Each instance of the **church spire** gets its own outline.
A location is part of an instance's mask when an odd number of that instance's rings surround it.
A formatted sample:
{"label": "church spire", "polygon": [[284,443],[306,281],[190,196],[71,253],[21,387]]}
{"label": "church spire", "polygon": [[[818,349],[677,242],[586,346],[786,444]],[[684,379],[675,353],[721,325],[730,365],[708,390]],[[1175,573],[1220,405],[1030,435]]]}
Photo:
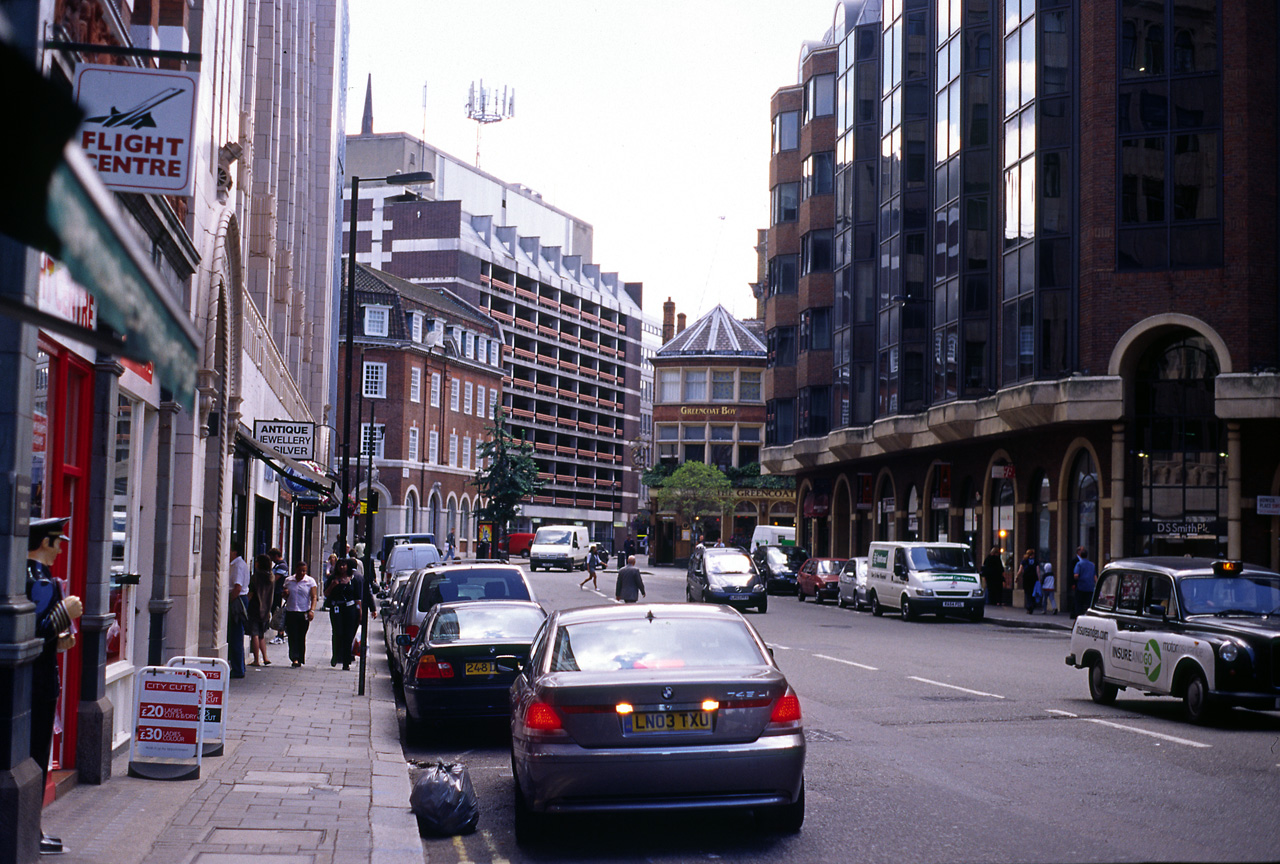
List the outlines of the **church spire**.
{"label": "church spire", "polygon": [[361,135],[373,135],[372,87],[372,77],[370,72],[368,79],[362,120]]}

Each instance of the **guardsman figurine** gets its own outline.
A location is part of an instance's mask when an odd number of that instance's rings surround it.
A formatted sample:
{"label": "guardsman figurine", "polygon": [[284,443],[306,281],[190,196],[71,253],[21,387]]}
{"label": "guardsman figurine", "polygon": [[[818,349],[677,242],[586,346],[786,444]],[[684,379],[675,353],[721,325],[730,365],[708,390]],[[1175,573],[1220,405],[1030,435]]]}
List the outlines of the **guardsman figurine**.
{"label": "guardsman figurine", "polygon": [[[83,609],[81,599],[73,595],[63,598],[59,582],[53,577],[51,567],[62,550],[62,544],[70,540],[65,534],[68,518],[33,519],[29,526],[26,596],[35,606],[36,636],[43,641],[43,648],[33,665],[30,741],[30,755],[42,768],[42,791],[47,778],[55,714],[60,687],[56,661],[57,653],[73,647],[76,639],[71,624],[82,615]],[[42,832],[39,847],[40,854],[58,854],[66,851],[61,840]]]}

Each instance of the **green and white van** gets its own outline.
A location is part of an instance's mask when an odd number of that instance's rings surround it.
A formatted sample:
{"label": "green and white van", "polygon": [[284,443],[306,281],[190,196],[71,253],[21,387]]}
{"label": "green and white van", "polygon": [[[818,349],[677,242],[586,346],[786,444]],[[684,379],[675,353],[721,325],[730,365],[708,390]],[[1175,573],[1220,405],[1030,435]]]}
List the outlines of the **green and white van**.
{"label": "green and white van", "polygon": [[975,621],[983,619],[986,600],[970,547],[960,543],[886,541],[872,543],[869,548],[867,587],[869,602],[873,615],[881,615],[886,608],[897,610],[904,620],[909,620],[922,613],[932,612],[941,617],[952,615],[967,617]]}

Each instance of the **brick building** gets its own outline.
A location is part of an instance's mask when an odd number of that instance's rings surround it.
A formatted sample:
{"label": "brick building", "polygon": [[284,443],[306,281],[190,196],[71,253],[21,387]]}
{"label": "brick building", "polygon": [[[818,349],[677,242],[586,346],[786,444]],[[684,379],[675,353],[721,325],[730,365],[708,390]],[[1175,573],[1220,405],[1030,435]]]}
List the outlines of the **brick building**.
{"label": "brick building", "polygon": [[[502,396],[504,347],[502,330],[493,319],[445,288],[417,284],[358,264],[355,295],[354,368],[359,387],[353,394],[352,430],[361,444],[351,486],[359,500],[367,501],[370,487],[377,492],[378,508],[374,518],[374,536],[404,532],[433,532],[441,548],[452,532],[460,555],[474,555],[477,538],[475,512],[483,504],[472,481],[480,465],[480,450]],[[339,350],[339,368],[346,368],[345,332]],[[374,479],[370,486],[367,467],[371,448]],[[346,397],[345,381],[339,379],[339,405]],[[362,521],[354,533],[364,534]]]}
{"label": "brick building", "polygon": [[[1227,555],[1278,566],[1280,526],[1272,498],[1280,491],[1280,402],[1277,243],[1277,11],[1274,3],[1205,0],[1087,0],[1083,1],[840,2],[821,48],[803,46],[800,81],[772,97],[775,145],[770,182],[793,182],[795,160],[829,148],[835,156],[830,430],[801,413],[800,393],[827,384],[827,370],[797,354],[794,388],[775,356],[765,384],[774,417],[763,461],[768,470],[797,476],[801,543],[825,554],[863,554],[873,538],[963,539],[981,556],[990,548],[1031,549],[1068,572],[1079,544],[1097,558],[1139,554]],[[770,331],[795,324],[825,301],[801,283],[796,297],[765,297]],[[787,223],[776,203],[766,245],[769,293],[798,226]],[[803,96],[823,87],[834,53],[835,125],[808,113]],[[778,131],[800,110],[794,150],[781,149]],[[794,430],[782,422],[784,401],[794,398]]]}

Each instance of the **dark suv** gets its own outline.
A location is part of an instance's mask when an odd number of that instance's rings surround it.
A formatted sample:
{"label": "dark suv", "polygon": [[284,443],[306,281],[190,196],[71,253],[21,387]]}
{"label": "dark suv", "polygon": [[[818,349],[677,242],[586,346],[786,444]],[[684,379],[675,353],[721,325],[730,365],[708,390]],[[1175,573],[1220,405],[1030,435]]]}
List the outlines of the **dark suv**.
{"label": "dark suv", "polygon": [[798,571],[810,556],[807,550],[793,545],[760,545],[751,553],[758,570],[765,576],[768,593],[790,595],[796,595]]}
{"label": "dark suv", "polygon": [[754,607],[761,613],[767,612],[767,594],[764,580],[749,555],[740,549],[723,547],[706,547],[699,545],[690,556],[687,573],[686,597],[689,602],[713,602],[740,608]]}

